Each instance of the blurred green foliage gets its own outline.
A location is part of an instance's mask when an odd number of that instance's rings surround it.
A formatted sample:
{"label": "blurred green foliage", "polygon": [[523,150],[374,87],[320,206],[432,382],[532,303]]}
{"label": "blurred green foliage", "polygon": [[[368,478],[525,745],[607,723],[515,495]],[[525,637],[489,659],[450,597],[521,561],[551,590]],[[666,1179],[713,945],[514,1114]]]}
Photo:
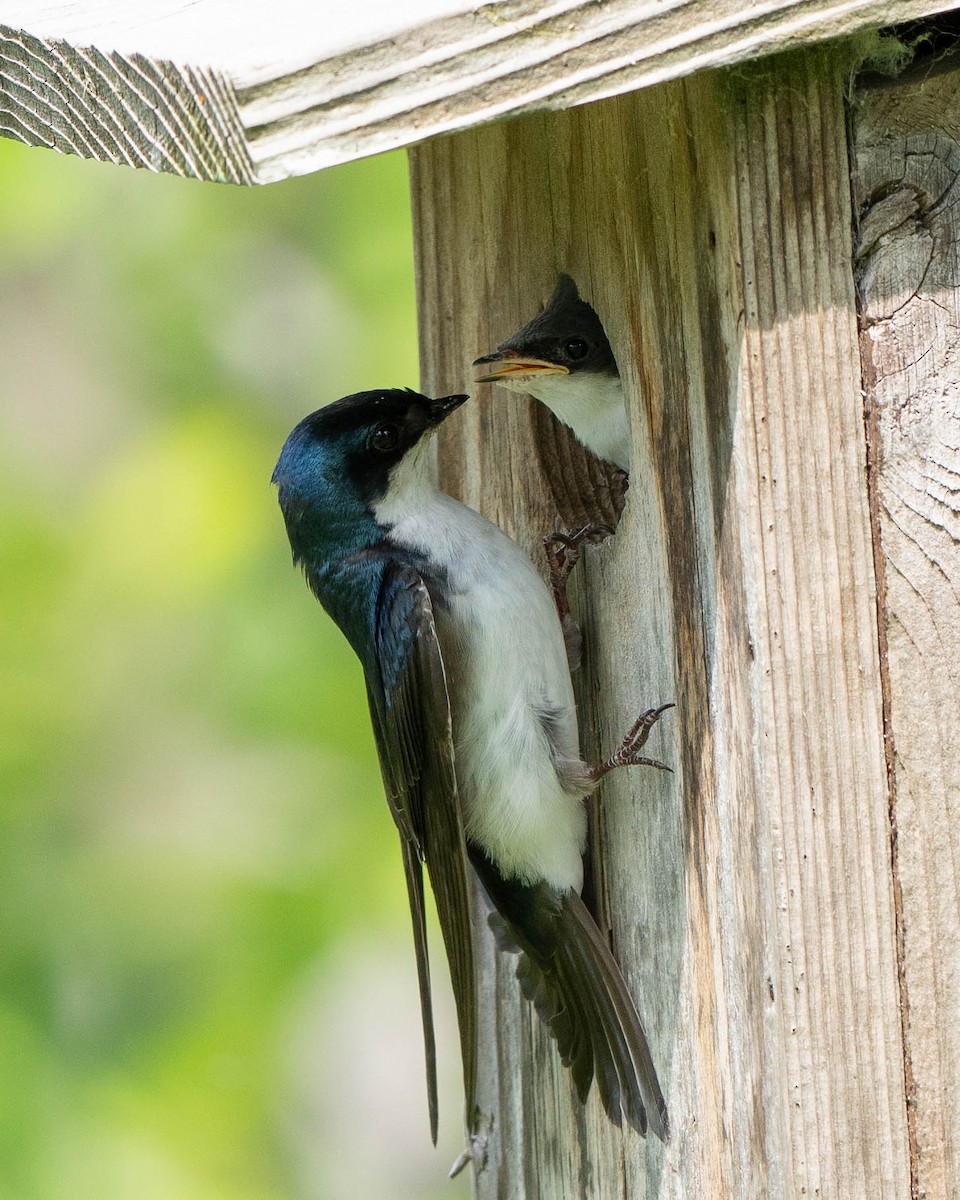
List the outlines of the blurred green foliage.
{"label": "blurred green foliage", "polygon": [[261,190],[230,189],[84,162],[0,140],[0,946],[0,1196],[8,1200],[210,1200],[464,1195],[443,1176],[459,1145],[458,1057],[448,1028],[442,1151],[429,1147],[412,951],[395,834],[382,796],[359,669],[349,649],[294,572],[269,477],[284,436],[303,414],[350,390],[417,383],[411,240],[405,159],[389,155]]}

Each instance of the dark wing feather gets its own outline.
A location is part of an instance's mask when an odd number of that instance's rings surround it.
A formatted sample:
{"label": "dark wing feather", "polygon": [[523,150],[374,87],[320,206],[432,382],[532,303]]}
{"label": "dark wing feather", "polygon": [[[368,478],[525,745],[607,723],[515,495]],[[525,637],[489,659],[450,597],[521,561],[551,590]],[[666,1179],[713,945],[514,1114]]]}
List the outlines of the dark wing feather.
{"label": "dark wing feather", "polygon": [[580,1099],[584,1102],[595,1077],[603,1107],[612,1121],[619,1126],[624,1118],[642,1134],[649,1128],[665,1142],[669,1134],[667,1110],[640,1019],[619,968],[582,899],[572,890],[561,893],[544,884],[526,885],[503,877],[480,850],[471,846],[471,858],[493,908],[489,920],[499,947],[520,955],[516,974],[525,997],[532,1002],[555,1038],[563,1063],[569,1067]]}
{"label": "dark wing feather", "polygon": [[429,872],[448,958],[459,1024],[468,1122],[474,1118],[476,1066],[475,968],[470,920],[468,863],[457,790],[449,699],[430,597],[421,575],[409,565],[393,560],[385,566],[375,620],[376,680],[368,679],[371,709],[386,790],[403,842],[404,865],[412,911],[424,1032],[432,1135],[436,1141],[436,1062],[423,899],[421,858]]}

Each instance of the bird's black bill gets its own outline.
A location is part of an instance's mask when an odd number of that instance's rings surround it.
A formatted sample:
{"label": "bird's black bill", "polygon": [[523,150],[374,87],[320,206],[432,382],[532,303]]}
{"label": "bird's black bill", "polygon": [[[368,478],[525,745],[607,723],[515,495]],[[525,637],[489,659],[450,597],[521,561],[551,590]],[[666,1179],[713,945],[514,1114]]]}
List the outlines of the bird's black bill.
{"label": "bird's black bill", "polygon": [[461,405],[470,397],[466,394],[458,394],[436,399],[430,400],[430,419],[432,424],[438,425],[452,412]]}

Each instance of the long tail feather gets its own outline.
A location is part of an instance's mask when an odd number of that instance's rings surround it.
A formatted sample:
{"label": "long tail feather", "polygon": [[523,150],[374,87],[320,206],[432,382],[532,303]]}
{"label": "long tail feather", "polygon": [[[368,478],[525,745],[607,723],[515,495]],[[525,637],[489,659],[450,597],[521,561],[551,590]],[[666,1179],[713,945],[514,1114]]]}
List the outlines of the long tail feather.
{"label": "long tail feather", "polygon": [[620,1126],[623,1119],[644,1135],[648,1127],[665,1142],[669,1135],[667,1108],[656,1074],[643,1026],[622,974],[585,904],[574,891],[560,893],[543,884],[527,885],[504,879],[481,851],[471,845],[469,853],[491,903],[490,924],[500,948],[521,955],[516,974],[525,997],[532,1002],[556,1040],[561,1059],[569,1067],[580,1099],[584,1101],[595,1077],[600,1099],[611,1121]]}
{"label": "long tail feather", "polygon": [[432,1007],[422,869],[415,847],[409,842],[401,839],[402,851],[413,925],[424,1044],[429,1118],[432,1142],[436,1146],[438,1131],[438,1099],[435,1032]]}
{"label": "long tail feather", "polygon": [[575,945],[584,969],[584,978],[597,981],[596,991],[612,1054],[628,1105],[623,1112],[630,1123],[643,1132],[640,1123],[646,1123],[661,1140],[666,1141],[670,1135],[667,1109],[642,1023],[621,971],[591,915],[578,894],[571,891],[564,896],[563,911],[575,931],[569,943]]}

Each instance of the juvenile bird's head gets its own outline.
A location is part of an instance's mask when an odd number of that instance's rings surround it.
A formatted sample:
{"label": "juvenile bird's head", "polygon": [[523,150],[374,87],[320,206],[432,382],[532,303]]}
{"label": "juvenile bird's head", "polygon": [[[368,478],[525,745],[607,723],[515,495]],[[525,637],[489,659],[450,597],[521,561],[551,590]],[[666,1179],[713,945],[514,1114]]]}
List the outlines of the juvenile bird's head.
{"label": "juvenile bird's head", "polygon": [[[593,308],[579,296],[577,286],[569,275],[561,274],[552,296],[542,311],[520,330],[500,345],[495,352],[478,358],[473,365],[482,369],[476,376],[476,382],[495,382],[518,391],[539,395],[538,384],[551,377],[571,376],[570,385],[581,385],[589,375],[618,378],[616,361],[600,320]],[[564,386],[558,379],[550,387]]]}
{"label": "juvenile bird's head", "polygon": [[493,352],[474,361],[477,382],[495,382],[512,390],[532,395],[550,409],[594,455],[629,471],[629,431],[622,385],[614,355],[596,311],[580,297],[573,279],[561,273],[554,293],[542,312]]}
{"label": "juvenile bird's head", "polygon": [[304,418],[288,436],[273,474],[294,556],[299,561],[314,553],[345,549],[370,536],[376,526],[375,512],[388,495],[405,488],[425,473],[424,450],[429,434],[468,397],[462,394],[433,400],[406,388],[356,393],[332,403]]}

